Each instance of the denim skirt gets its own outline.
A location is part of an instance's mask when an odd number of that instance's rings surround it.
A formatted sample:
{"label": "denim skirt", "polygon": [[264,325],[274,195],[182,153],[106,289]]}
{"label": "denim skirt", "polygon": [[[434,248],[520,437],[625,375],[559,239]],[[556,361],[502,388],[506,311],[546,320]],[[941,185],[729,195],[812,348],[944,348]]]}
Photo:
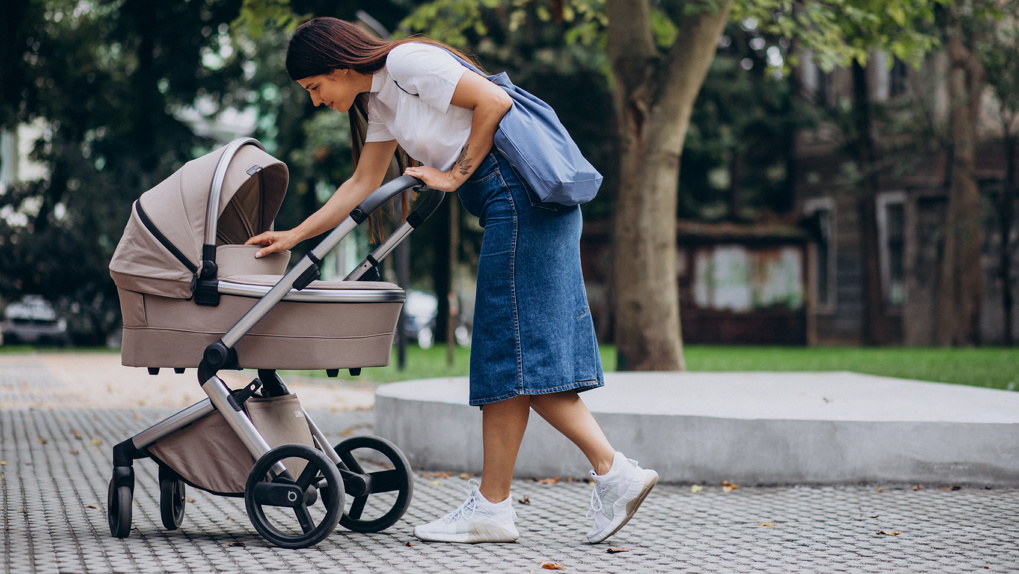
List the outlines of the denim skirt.
{"label": "denim skirt", "polygon": [[470,364],[470,404],[478,406],[522,395],[544,394],[572,390],[580,391],[603,386],[603,375],[598,346],[581,270],[579,243],[582,229],[582,218],[579,206],[568,207],[540,201],[500,153],[493,150],[458,192],[465,210],[478,217],[484,232],[479,263]]}

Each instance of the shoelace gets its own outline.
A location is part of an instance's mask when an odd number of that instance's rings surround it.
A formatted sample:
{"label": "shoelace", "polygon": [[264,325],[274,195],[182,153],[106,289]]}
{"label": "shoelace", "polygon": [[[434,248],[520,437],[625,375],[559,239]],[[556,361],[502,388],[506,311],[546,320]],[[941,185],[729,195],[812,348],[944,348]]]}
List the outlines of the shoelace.
{"label": "shoelace", "polygon": [[479,490],[480,484],[477,480],[472,479],[468,481],[468,488],[458,485],[468,496],[467,500],[459,507],[452,512],[446,515],[443,519],[446,523],[452,523],[462,518],[469,521],[477,511],[478,505],[477,496],[480,495]]}
{"label": "shoelace", "polygon": [[[591,507],[585,516],[590,520],[598,513],[603,511],[603,504],[601,498],[605,493],[614,483],[605,482],[603,483],[596,481],[592,492],[591,503]],[[636,460],[630,459],[626,459],[635,469],[640,469],[639,465]],[[593,479],[597,477],[593,469],[590,473]]]}

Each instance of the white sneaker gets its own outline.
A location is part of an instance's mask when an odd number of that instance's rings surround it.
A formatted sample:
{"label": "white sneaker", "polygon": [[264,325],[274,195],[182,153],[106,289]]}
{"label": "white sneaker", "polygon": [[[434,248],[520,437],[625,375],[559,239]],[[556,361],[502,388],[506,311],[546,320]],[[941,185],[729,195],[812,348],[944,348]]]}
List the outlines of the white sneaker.
{"label": "white sneaker", "polygon": [[478,490],[479,483],[473,479],[468,482],[469,489],[464,489],[468,494],[467,500],[456,510],[433,522],[415,527],[414,535],[423,541],[468,543],[491,542],[512,542],[518,539],[519,533],[514,524],[515,512],[510,498],[496,504],[488,501]]}
{"label": "white sneaker", "polygon": [[590,544],[602,542],[623,527],[636,512],[642,502],[660,478],[654,470],[642,469],[635,460],[629,459],[617,451],[610,472],[598,477],[592,469],[590,473],[595,483],[591,501],[591,508],[586,517],[594,519],[594,525],[587,536]]}

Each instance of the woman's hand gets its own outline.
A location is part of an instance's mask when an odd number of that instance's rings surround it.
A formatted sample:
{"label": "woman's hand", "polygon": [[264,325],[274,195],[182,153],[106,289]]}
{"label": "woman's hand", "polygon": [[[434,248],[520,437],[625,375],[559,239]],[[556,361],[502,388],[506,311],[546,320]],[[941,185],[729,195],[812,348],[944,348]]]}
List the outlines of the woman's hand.
{"label": "woman's hand", "polygon": [[255,253],[255,257],[260,258],[271,253],[285,251],[290,249],[300,241],[293,229],[287,231],[271,231],[265,232],[251,238],[245,242],[245,245],[261,245],[266,246]]}
{"label": "woman's hand", "polygon": [[456,169],[454,166],[454,172],[444,172],[434,168],[426,166],[407,167],[404,174],[415,177],[423,181],[429,188],[441,191],[450,192],[456,191],[463,182],[453,174]]}

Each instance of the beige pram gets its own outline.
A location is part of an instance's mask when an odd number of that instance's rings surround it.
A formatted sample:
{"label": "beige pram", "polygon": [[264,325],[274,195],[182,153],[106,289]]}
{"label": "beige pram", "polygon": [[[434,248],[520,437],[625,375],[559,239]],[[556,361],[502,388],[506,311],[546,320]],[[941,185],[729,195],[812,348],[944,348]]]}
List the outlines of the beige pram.
{"label": "beige pram", "polygon": [[[185,511],[185,483],[224,496],[243,496],[250,521],[260,534],[276,545],[298,549],[318,543],[340,523],[352,531],[377,532],[394,524],[409,507],[413,482],[407,458],[392,444],[378,437],[354,437],[332,447],[277,374],[276,369],[325,369],[333,376],[338,370],[387,365],[405,292],[395,284],[379,281],[378,263],[441,204],[444,193],[424,188],[419,180],[406,176],[396,178],[374,192],[285,276],[289,253],[254,259],[257,247],[242,245],[249,238],[271,228],[288,186],[288,169],[253,139],[243,138],[189,163],[135,201],[130,219],[109,267],[119,293],[124,324],[121,362],[127,366],[176,369],[197,368],[199,382],[209,397],[115,446],[113,477],[109,486],[108,515],[112,535],[123,538],[130,533],[134,481],[133,460],[152,457],[158,464],[162,523],[168,530],[179,528]],[[406,221],[341,281],[318,281],[322,259],[376,208],[409,188],[426,192]],[[256,369],[258,377],[244,388],[232,390],[216,375],[220,369]]]}

